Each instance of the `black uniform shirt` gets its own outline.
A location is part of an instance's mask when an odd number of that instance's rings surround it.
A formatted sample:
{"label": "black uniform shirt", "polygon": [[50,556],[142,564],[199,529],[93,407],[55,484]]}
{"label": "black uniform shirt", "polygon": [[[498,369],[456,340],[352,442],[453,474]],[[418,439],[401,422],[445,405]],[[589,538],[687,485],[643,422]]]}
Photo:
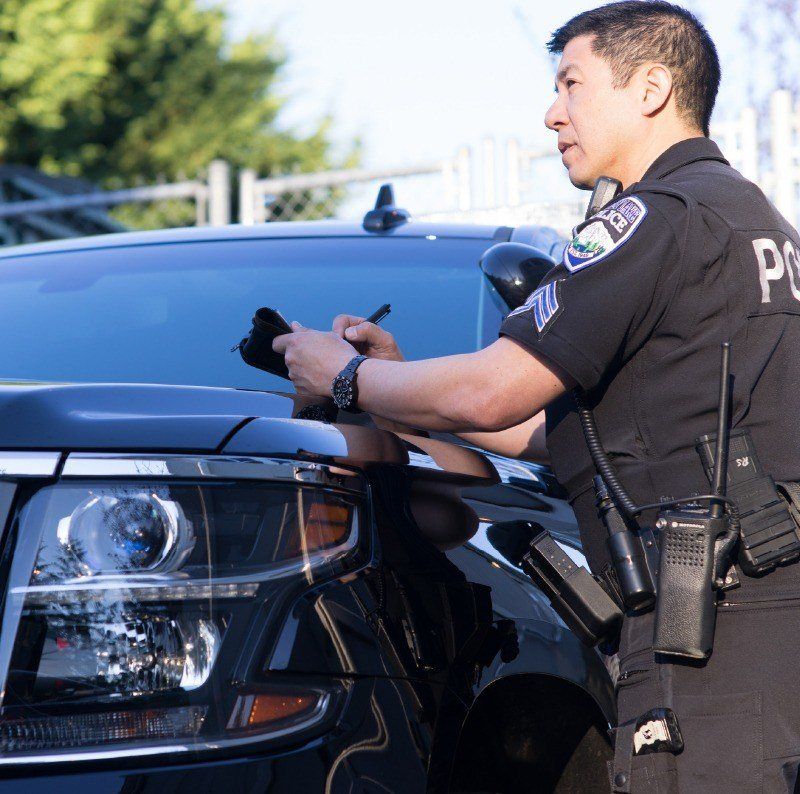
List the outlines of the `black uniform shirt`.
{"label": "black uniform shirt", "polygon": [[[694,448],[695,438],[715,431],[721,341],[731,340],[734,381],[733,426],[749,428],[765,470],[779,480],[800,480],[800,237],[757,187],[731,167],[711,140],[696,137],[679,143],[664,152],[637,183],[579,227],[561,262],[521,307],[506,318],[499,332],[525,345],[563,369],[588,393],[603,443],[631,497],[640,504],[708,492],[709,485]],[[593,505],[592,466],[572,399],[568,394],[547,408],[547,443],[555,473],[568,492],[580,525],[587,558],[596,571],[606,562],[605,531]]]}

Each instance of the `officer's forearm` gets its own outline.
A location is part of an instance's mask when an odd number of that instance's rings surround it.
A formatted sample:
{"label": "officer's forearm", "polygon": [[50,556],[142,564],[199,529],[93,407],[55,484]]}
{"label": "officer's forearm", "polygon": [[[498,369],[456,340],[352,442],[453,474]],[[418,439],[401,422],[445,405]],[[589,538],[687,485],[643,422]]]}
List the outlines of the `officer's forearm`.
{"label": "officer's forearm", "polygon": [[565,389],[563,382],[532,355],[510,340],[501,339],[488,348],[474,353],[414,362],[397,362],[372,359],[363,362],[358,373],[359,407],[373,414],[426,430],[454,432],[495,432],[523,423]]}
{"label": "officer's forearm", "polygon": [[[371,414],[425,430],[454,432],[459,430],[476,429],[475,392],[481,390],[473,368],[471,377],[465,376],[469,368],[469,355],[413,362],[397,362],[373,359],[363,362],[358,371],[358,406]],[[467,388],[462,378],[472,383],[473,389]]]}
{"label": "officer's forearm", "polygon": [[544,412],[540,411],[528,420],[505,430],[493,432],[461,432],[456,435],[473,445],[489,451],[506,456],[545,464],[549,464],[549,456],[545,443],[545,419]]}

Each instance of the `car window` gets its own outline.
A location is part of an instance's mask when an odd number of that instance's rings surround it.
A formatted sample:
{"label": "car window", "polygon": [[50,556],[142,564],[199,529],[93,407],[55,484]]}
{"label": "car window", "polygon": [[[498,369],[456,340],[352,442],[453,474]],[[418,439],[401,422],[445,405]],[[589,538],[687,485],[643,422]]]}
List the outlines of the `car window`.
{"label": "car window", "polygon": [[3,344],[0,348],[0,378],[15,380],[146,382],[290,390],[289,382],[246,366],[230,348],[249,332],[253,312],[262,305],[276,308],[289,320],[329,331],[333,317],[340,312],[368,314],[387,301],[393,311],[382,324],[395,335],[408,358],[423,358],[470,351],[495,340],[501,317],[486,290],[477,262],[492,240],[427,238],[301,238],[163,244],[64,252],[0,260],[0,320]]}

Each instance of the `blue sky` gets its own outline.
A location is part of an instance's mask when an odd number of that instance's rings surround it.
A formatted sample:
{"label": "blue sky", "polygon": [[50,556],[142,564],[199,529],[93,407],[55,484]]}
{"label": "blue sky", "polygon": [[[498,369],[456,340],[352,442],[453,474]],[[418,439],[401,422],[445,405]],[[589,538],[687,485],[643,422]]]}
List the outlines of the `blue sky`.
{"label": "blue sky", "polygon": [[[499,142],[511,135],[530,145],[554,145],[554,135],[543,128],[542,117],[552,97],[552,66],[543,46],[550,32],[570,16],[595,4],[570,0],[558,2],[503,0],[402,0],[390,2],[354,0],[228,0],[233,37],[275,26],[292,59],[282,86],[292,99],[282,119],[300,128],[329,111],[335,117],[335,137],[343,142],[358,134],[364,141],[364,165],[373,166],[403,165],[447,156],[461,143],[477,147],[484,136],[493,134]],[[741,100],[737,77],[745,66],[739,61],[737,27],[744,0],[697,0],[687,4],[699,12],[719,47],[726,74],[718,116]]]}

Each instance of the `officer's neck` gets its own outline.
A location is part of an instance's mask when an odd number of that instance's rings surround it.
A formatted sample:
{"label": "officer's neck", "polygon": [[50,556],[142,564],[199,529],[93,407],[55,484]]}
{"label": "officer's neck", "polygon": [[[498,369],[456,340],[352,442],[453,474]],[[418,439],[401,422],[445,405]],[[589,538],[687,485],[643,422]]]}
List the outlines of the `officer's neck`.
{"label": "officer's neck", "polygon": [[662,154],[674,145],[683,141],[705,136],[701,130],[681,125],[679,126],[653,132],[638,151],[634,153],[629,152],[624,162],[621,166],[617,178],[622,184],[624,189],[641,180],[652,165]]}

